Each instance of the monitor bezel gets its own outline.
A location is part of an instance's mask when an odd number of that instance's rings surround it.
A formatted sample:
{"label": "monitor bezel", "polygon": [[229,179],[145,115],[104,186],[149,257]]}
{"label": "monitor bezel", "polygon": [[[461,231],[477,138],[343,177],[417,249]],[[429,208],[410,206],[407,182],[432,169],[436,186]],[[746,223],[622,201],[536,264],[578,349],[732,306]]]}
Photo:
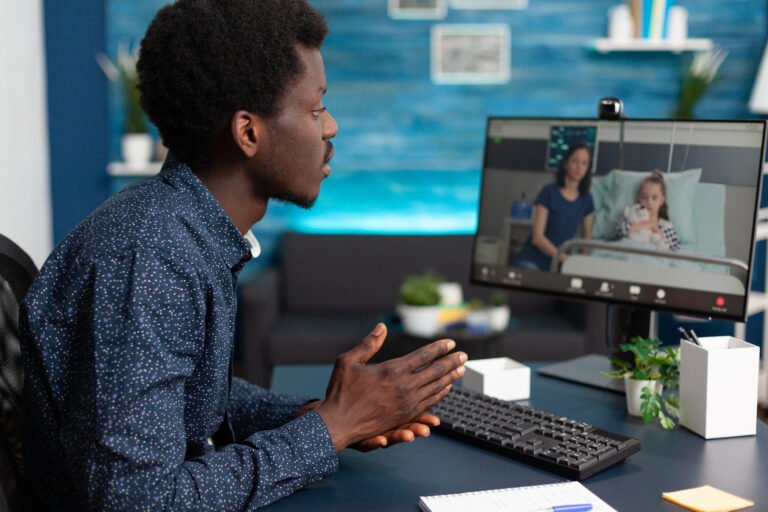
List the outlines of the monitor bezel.
{"label": "monitor bezel", "polygon": [[[487,116],[483,145],[483,157],[481,170],[477,225],[473,238],[470,271],[470,283],[477,285],[497,287],[507,290],[533,293],[576,301],[598,302],[613,305],[707,318],[739,322],[745,322],[750,314],[748,305],[751,292],[756,240],[763,180],[766,167],[766,137],[768,133],[768,121],[757,119],[697,119],[629,118],[612,120],[593,118],[539,117],[515,116]],[[619,124],[623,122],[640,123],[672,123],[676,122],[695,123],[743,123],[763,125],[763,138],[760,151],[760,157],[763,164],[759,173],[755,194],[753,218],[745,294],[742,303],[741,314],[722,313],[715,311],[702,311],[685,307],[626,300],[614,298],[554,291],[522,285],[511,285],[500,282],[491,282],[476,278],[476,263],[475,259],[480,227],[480,219],[486,175],[487,144],[489,139],[490,127],[493,121],[504,121],[581,122],[614,123]],[[597,166],[593,164],[593,170]]]}

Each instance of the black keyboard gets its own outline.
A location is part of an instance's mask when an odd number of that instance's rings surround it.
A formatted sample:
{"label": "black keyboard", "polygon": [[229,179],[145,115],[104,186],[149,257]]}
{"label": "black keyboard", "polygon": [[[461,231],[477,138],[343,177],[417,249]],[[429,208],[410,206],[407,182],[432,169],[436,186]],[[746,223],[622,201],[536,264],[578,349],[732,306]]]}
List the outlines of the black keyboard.
{"label": "black keyboard", "polygon": [[547,412],[466,390],[454,388],[431,412],[440,418],[441,423],[437,428],[437,432],[510,457],[525,463],[559,474],[573,480],[583,480],[621,461],[640,450],[641,445],[638,440],[596,428],[591,425]]}

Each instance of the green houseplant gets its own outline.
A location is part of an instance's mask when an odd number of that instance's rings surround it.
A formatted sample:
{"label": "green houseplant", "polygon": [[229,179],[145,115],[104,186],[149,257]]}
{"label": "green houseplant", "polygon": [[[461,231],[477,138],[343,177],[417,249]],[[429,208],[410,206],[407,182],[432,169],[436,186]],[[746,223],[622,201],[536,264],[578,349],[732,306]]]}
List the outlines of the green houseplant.
{"label": "green houseplant", "polygon": [[694,110],[697,103],[715,80],[718,70],[729,53],[723,49],[717,49],[709,52],[697,53],[683,70],[678,101],[677,105],[672,113],[672,117],[678,119],[689,119],[694,117]]}
{"label": "green houseplant", "polygon": [[[679,402],[677,391],[679,384],[679,350],[670,347],[660,350],[661,341],[657,339],[638,337],[634,337],[627,343],[620,345],[621,350],[632,354],[632,361],[628,362],[617,358],[612,358],[611,362],[617,369],[601,373],[610,378],[624,379],[629,414],[642,415],[644,422],[650,422],[657,418],[664,429],[672,429],[676,424],[674,418],[679,417]],[[640,404],[637,409],[634,404]]]}
{"label": "green houseplant", "polygon": [[103,52],[96,55],[97,62],[106,76],[118,89],[121,100],[124,116],[123,135],[121,141],[122,158],[132,167],[143,167],[151,160],[153,143],[149,130],[148,121],[140,102],[139,80],[136,67],[138,59],[138,45],[132,51],[124,41],[118,44],[116,60],[110,60]]}
{"label": "green houseplant", "polygon": [[445,280],[442,276],[431,270],[428,270],[421,274],[408,275],[404,279],[399,289],[399,303],[397,311],[402,321],[404,330],[411,335],[422,337],[428,337],[437,334],[440,328],[440,286]]}

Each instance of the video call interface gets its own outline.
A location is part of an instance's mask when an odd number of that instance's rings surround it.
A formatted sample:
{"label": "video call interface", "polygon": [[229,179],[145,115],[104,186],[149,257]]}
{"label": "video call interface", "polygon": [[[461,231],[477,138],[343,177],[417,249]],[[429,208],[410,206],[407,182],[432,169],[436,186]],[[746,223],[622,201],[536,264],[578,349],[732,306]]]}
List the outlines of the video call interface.
{"label": "video call interface", "polygon": [[478,225],[473,258],[473,280],[525,290],[546,292],[734,320],[744,319],[751,272],[754,233],[764,158],[765,123],[760,121],[674,121],[628,120],[622,121],[491,118],[488,123]]}

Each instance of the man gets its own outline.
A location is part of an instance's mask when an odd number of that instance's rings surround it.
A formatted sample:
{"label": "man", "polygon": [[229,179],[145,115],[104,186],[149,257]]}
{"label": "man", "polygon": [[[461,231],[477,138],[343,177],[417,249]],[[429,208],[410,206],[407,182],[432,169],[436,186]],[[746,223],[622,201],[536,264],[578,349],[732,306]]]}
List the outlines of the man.
{"label": "man", "polygon": [[361,343],[338,359],[323,401],[277,395],[231,377],[236,275],[259,246],[248,229],[265,215],[269,199],[285,200],[308,207],[316,200],[323,179],[329,175],[337,124],[321,102],[327,85],[319,48],[328,30],[321,15],[302,0],[181,0],[160,10],[143,40],[138,66],[143,105],[172,152],[159,175],[114,196],[76,227],[54,251],[27,295],[23,310],[25,377],[23,434],[27,493],[34,509],[98,510],[242,510],[268,504],[337,470],[337,453],[348,446],[368,450],[426,435],[438,419],[424,412],[447,394],[452,383],[463,374],[464,353],[447,354],[456,344],[441,339],[407,356],[377,365],[366,364],[385,340],[386,328],[380,323]]}

